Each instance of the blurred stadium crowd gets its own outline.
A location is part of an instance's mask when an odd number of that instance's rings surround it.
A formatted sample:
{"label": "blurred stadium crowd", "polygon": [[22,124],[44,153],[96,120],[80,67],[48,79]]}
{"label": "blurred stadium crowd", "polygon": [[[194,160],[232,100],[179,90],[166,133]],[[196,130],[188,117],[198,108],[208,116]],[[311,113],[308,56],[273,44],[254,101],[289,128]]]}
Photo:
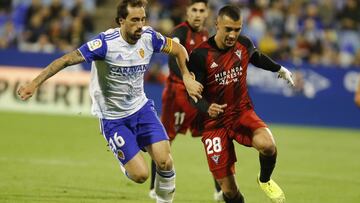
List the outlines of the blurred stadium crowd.
{"label": "blurred stadium crowd", "polygon": [[[210,33],[214,33],[214,23],[217,10],[226,3],[238,4],[242,8],[244,24],[242,33],[249,36],[261,51],[278,60],[290,61],[296,64],[307,63],[315,66],[319,65],[333,67],[360,67],[360,0],[298,0],[294,1],[288,0],[209,0],[211,9],[207,25]],[[100,31],[94,20],[100,15],[96,12],[98,8],[109,8],[108,13],[115,15],[114,2],[106,0],[77,0],[73,1],[59,0],[0,0],[0,49],[17,49],[22,51],[51,53],[56,52],[66,52],[72,50],[88,40]],[[164,34],[169,34],[174,26],[185,19],[186,0],[148,0],[149,4],[148,11],[148,23]],[[164,63],[157,68],[163,69]]]}

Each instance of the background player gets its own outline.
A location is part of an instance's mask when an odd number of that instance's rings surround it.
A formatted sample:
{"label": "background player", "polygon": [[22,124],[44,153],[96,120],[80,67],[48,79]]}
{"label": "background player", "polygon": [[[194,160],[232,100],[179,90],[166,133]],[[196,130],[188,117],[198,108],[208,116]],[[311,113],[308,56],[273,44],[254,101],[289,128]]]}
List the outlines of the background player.
{"label": "background player", "polygon": [[[190,127],[197,114],[197,109],[189,103],[187,92],[182,80],[180,70],[176,62],[176,58],[170,55],[168,64],[170,69],[170,73],[167,79],[163,93],[162,100],[162,113],[161,120],[171,141],[173,141],[178,133],[185,134]],[[208,33],[204,28],[205,21],[208,16],[208,0],[191,0],[187,8],[187,20],[184,22],[176,26],[173,31],[171,36],[173,40],[182,44],[186,49],[189,54],[197,46],[208,39]],[[155,163],[152,161],[152,173],[149,196],[155,198],[154,184],[155,176]],[[214,195],[215,200],[221,200],[222,196],[220,186],[216,182],[216,191]],[[195,128],[191,129],[192,136],[199,136]]]}
{"label": "background player", "polygon": [[270,178],[276,163],[277,152],[274,138],[267,126],[256,114],[248,92],[246,81],[248,62],[256,66],[263,69],[279,73],[279,77],[283,78],[293,85],[291,74],[288,70],[261,53],[256,49],[250,39],[240,34],[242,27],[242,19],[239,8],[235,6],[226,6],[221,8],[218,14],[216,26],[217,34],[191,52],[188,68],[195,73],[195,78],[204,85],[203,98],[196,105],[204,114],[202,139],[208,159],[208,163],[210,170],[220,185],[223,192],[225,202],[231,202],[242,203],[244,199],[238,188],[234,175],[235,171],[236,154],[234,148],[233,140],[245,146],[253,147],[259,151],[260,167],[260,173],[257,180],[261,188],[273,202],[285,202],[285,195],[278,185]]}
{"label": "background player", "polygon": [[148,167],[139,149],[146,150],[155,162],[157,167],[155,189],[157,196],[157,202],[172,202],[175,189],[175,174],[167,135],[155,112],[153,101],[147,99],[143,88],[144,73],[148,68],[149,63],[154,52],[161,52],[168,53],[177,58],[184,82],[190,95],[196,100],[203,87],[192,78],[186,67],[187,53],[183,46],[156,32],[150,27],[144,27],[146,17],[145,12],[146,1],[140,0],[124,0],[118,5],[116,22],[121,26],[119,28],[111,29],[98,35],[95,39],[83,45],[78,49],[67,54],[49,64],[31,83],[19,88],[18,93],[23,100],[29,99],[40,85],[59,71],[69,66],[83,62],[92,62],[90,90],[92,101],[92,113],[100,118],[102,132],[115,156],[119,160],[121,168],[128,177],[135,182],[142,183],[148,178]]}

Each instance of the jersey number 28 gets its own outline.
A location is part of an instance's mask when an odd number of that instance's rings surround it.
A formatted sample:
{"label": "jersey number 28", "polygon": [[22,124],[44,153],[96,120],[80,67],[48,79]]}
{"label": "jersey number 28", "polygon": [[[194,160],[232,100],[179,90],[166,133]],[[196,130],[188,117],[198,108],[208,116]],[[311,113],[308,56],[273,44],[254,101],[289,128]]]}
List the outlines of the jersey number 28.
{"label": "jersey number 28", "polygon": [[218,152],[222,151],[221,140],[219,137],[215,137],[212,139],[206,139],[205,142],[207,153],[208,154],[213,154],[214,152]]}

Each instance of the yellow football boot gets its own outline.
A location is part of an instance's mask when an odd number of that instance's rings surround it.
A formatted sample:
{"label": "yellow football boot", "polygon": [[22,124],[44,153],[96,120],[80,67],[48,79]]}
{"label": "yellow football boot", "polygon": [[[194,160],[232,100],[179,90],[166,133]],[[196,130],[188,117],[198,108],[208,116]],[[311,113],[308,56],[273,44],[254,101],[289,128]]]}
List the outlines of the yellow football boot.
{"label": "yellow football boot", "polygon": [[285,203],[285,197],[284,193],[278,185],[271,179],[267,182],[266,183],[262,183],[259,179],[259,176],[258,175],[257,181],[260,187],[271,200],[274,203]]}

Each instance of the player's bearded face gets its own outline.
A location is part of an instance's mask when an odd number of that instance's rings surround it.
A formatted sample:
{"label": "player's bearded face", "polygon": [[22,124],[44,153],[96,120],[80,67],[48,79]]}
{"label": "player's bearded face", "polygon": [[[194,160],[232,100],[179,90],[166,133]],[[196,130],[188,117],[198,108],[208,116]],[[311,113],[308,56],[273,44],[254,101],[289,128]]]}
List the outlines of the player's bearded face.
{"label": "player's bearded face", "polygon": [[221,47],[226,48],[234,46],[241,32],[242,26],[242,18],[236,21],[225,15],[226,16],[219,17],[217,20],[217,35],[221,42]]}
{"label": "player's bearded face", "polygon": [[201,30],[207,17],[208,17],[208,10],[206,4],[202,2],[198,2],[200,3],[195,3],[188,7],[187,12],[187,20],[189,23],[191,27],[197,31]]}
{"label": "player's bearded face", "polygon": [[146,17],[144,8],[142,7],[128,7],[128,11],[129,13],[126,19],[121,19],[120,22],[121,28],[123,32],[125,40],[129,42],[130,43],[135,43],[141,38],[142,32],[142,28],[145,24]]}

